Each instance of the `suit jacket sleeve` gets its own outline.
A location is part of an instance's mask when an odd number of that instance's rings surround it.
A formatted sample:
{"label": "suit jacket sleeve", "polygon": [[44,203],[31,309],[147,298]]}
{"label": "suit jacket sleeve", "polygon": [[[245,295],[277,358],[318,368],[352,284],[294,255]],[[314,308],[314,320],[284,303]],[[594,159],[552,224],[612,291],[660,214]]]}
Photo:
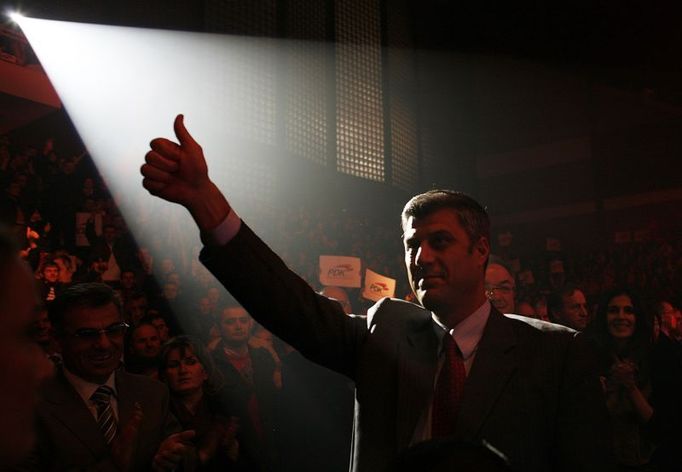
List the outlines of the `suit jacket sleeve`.
{"label": "suit jacket sleeve", "polygon": [[289,269],[281,259],[242,222],[239,232],[228,244],[220,247],[204,247],[199,258],[204,264],[257,321],[312,360],[351,378],[355,377],[355,366],[360,347],[367,333],[365,318],[347,316],[338,303],[318,294],[303,280]]}

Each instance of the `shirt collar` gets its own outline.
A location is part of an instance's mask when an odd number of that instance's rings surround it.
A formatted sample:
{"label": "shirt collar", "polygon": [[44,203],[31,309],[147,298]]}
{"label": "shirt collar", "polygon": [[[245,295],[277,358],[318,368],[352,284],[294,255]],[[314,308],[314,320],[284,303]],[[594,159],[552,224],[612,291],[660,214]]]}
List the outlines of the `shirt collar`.
{"label": "shirt collar", "polygon": [[70,371],[65,366],[63,369],[64,375],[69,383],[70,383],[87,404],[89,402],[92,396],[100,385],[105,385],[111,388],[114,393],[114,396],[117,396],[117,392],[115,384],[115,374],[113,371],[106,382],[102,384],[92,383],[83,379]]}
{"label": "shirt collar", "polygon": [[439,338],[441,348],[442,346],[442,337],[447,333],[452,335],[462,355],[463,360],[467,360],[475,351],[482,336],[490,314],[491,308],[491,303],[487,299],[484,303],[470,315],[461,321],[451,330],[437,320],[433,313],[432,318],[435,324],[434,327]]}

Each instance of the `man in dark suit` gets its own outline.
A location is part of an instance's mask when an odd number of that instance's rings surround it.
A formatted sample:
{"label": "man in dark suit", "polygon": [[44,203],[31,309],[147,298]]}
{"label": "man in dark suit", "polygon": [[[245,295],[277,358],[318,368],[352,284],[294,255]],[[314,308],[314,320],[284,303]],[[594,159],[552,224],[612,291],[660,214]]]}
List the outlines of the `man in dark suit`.
{"label": "man in dark suit", "polygon": [[260,323],[314,361],[349,376],[356,384],[356,405],[353,447],[353,471],[383,471],[401,451],[423,440],[446,436],[469,442],[486,442],[506,456],[514,468],[526,471],[569,470],[609,470],[610,464],[607,417],[596,376],[591,372],[579,337],[570,329],[530,319],[502,316],[485,298],[484,273],[489,254],[489,217],[477,201],[458,192],[434,191],[414,197],[406,204],[402,217],[405,260],[410,283],[421,306],[385,298],[371,308],[367,317],[347,317],[339,304],[316,293],[296,275],[240,220],[216,186],[210,181],[201,149],[184,127],[182,116],[176,118],[175,131],[179,144],[160,138],[153,140],[142,169],[144,187],[154,195],[186,206],[202,233],[205,244],[200,259]]}
{"label": "man in dark suit", "polygon": [[130,374],[118,369],[122,353],[124,336],[127,326],[122,319],[120,303],[113,290],[103,283],[77,284],[66,289],[51,307],[51,317],[63,359],[63,366],[52,381],[47,383],[41,391],[42,401],[38,408],[38,440],[35,449],[18,470],[158,470],[174,470],[191,453],[189,443],[193,435],[192,431],[179,432],[179,425],[168,409],[169,393],[163,384],[144,377]]}
{"label": "man in dark suit", "polygon": [[243,307],[234,306],[225,308],[219,318],[220,340],[212,351],[212,357],[225,382],[221,393],[232,407],[239,420],[240,429],[237,437],[240,447],[240,455],[243,462],[256,470],[278,470],[278,452],[276,448],[276,413],[275,409],[278,391],[281,387],[281,373],[280,366],[266,349],[251,347],[249,341],[253,327],[253,320]]}

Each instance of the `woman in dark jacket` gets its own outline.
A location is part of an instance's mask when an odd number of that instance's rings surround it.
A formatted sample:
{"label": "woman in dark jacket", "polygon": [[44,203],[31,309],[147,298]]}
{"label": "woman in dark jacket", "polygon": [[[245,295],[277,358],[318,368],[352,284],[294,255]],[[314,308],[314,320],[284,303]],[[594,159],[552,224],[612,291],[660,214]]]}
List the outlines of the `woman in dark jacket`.
{"label": "woman in dark jacket", "polygon": [[610,292],[599,304],[596,315],[587,330],[595,344],[598,355],[598,363],[607,406],[612,421],[614,453],[617,461],[623,470],[649,470],[648,465],[655,448],[655,443],[651,429],[652,421],[655,412],[652,405],[651,358],[652,335],[650,318],[646,315],[640,300],[634,292],[628,289],[620,289]]}
{"label": "woman in dark jacket", "polygon": [[239,469],[239,446],[236,436],[238,426],[235,418],[229,414],[228,408],[219,397],[221,382],[210,357],[199,340],[186,336],[178,336],[165,343],[161,351],[160,378],[167,383],[171,394],[171,410],[182,425],[183,430],[191,429],[197,432],[194,441],[197,448],[198,465],[197,470],[206,471]]}

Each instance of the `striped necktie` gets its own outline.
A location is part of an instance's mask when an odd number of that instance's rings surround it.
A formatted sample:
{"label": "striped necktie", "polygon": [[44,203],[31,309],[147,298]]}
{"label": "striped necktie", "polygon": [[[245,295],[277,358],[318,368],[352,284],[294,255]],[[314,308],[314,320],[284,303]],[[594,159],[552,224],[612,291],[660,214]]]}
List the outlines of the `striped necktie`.
{"label": "striped necktie", "polygon": [[117,427],[111,403],[111,398],[114,393],[113,389],[109,386],[103,385],[98,387],[91,397],[91,401],[95,404],[97,413],[97,422],[107,444],[110,444],[116,434]]}

